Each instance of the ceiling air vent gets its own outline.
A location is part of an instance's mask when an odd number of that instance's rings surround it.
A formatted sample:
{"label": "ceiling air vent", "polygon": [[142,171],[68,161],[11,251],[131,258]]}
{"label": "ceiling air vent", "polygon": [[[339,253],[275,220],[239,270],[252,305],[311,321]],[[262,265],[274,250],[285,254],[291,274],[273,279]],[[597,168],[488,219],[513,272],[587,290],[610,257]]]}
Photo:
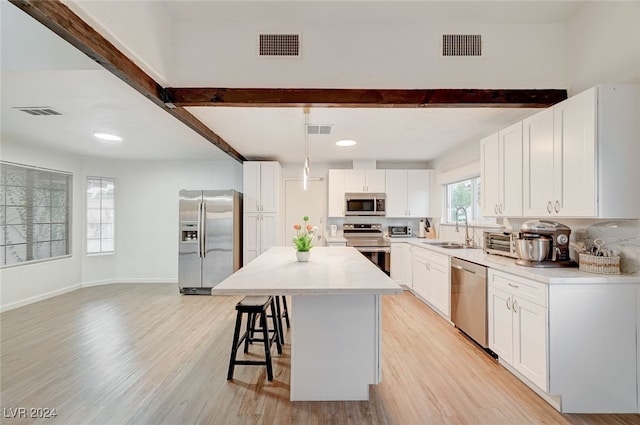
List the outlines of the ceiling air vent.
{"label": "ceiling air vent", "polygon": [[442,37],[442,56],[481,56],[482,50],[481,35],[455,34],[444,34]]}
{"label": "ceiling air vent", "polygon": [[308,124],[307,127],[307,134],[312,135],[329,135],[331,134],[333,125],[324,125],[312,124]]}
{"label": "ceiling air vent", "polygon": [[17,107],[13,109],[17,109],[31,115],[39,116],[48,115],[61,115],[63,114],[49,107]]}
{"label": "ceiling air vent", "polygon": [[259,39],[259,56],[299,56],[299,49],[300,45],[299,34],[260,34]]}

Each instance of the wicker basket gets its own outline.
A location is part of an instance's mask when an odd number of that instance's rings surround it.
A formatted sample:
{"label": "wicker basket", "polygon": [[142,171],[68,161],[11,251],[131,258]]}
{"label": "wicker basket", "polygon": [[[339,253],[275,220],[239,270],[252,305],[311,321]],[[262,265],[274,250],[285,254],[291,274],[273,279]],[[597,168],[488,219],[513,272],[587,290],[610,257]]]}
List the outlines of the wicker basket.
{"label": "wicker basket", "polygon": [[607,274],[620,274],[620,256],[613,256],[609,257],[599,256],[581,253],[579,255],[579,270],[592,273]]}

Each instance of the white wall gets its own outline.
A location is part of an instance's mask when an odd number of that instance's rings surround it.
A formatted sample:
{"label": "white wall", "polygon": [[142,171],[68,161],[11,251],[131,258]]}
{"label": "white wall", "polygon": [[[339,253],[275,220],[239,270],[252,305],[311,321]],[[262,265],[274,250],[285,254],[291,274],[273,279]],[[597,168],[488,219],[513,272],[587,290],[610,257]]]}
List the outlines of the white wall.
{"label": "white wall", "polygon": [[[83,157],[53,150],[46,150],[2,139],[2,160],[64,171],[73,172],[72,257],[0,269],[0,310],[7,310],[85,286],[116,282],[177,282],[178,270],[178,194],[180,189],[234,189],[242,191],[242,165],[233,159],[221,161],[122,161]],[[115,177],[116,181],[116,248],[114,254],[87,256],[85,241],[86,232],[85,193],[87,176]]]}
{"label": "white wall", "polygon": [[159,282],[177,282],[178,272],[178,224],[179,220],[178,199],[180,189],[235,189],[242,192],[242,165],[238,162],[230,159],[226,161],[204,162],[190,161],[119,161],[117,165],[116,223],[116,250],[117,260],[114,280],[124,282],[154,281]]}
{"label": "white wall", "polygon": [[567,54],[569,82],[568,89],[571,96],[600,83],[619,83],[640,84],[640,2],[630,2],[610,1],[608,2],[587,2],[568,23],[568,31]]}
{"label": "white wall", "polygon": [[24,142],[13,141],[3,137],[2,143],[1,160],[73,173],[73,190],[71,241],[72,257],[26,265],[8,267],[0,270],[0,309],[4,310],[33,302],[79,288],[82,282],[81,277],[82,258],[84,250],[83,238],[85,233],[83,228],[85,215],[82,202],[84,191],[84,181],[81,157],[41,148],[34,149]]}
{"label": "white wall", "polygon": [[[113,2],[107,1],[76,1],[62,0],[68,7],[101,34],[160,84],[164,86],[168,85],[167,77],[171,59],[169,55],[170,51],[167,47],[172,45],[172,28],[171,21],[162,1],[132,1],[126,2],[126,12],[123,13],[123,6],[113,7]],[[103,27],[109,27],[108,31]]]}
{"label": "white wall", "polygon": [[[565,34],[563,24],[539,25],[444,25],[437,23],[426,23],[413,19],[395,20],[382,23],[364,19],[347,25],[318,20],[296,24],[276,22],[267,23],[259,18],[254,20],[210,23],[178,22],[174,23],[175,71],[170,78],[174,86],[271,87],[314,87],[341,88],[527,88],[535,87],[548,88],[564,87],[566,72],[563,59]],[[301,33],[301,58],[259,58],[255,50],[258,34],[265,31],[284,31]],[[482,58],[445,58],[439,52],[442,34],[458,31],[483,34],[484,49]],[[208,40],[209,54],[202,54],[201,46],[192,40]],[[545,64],[545,72],[539,72],[540,64]]]}

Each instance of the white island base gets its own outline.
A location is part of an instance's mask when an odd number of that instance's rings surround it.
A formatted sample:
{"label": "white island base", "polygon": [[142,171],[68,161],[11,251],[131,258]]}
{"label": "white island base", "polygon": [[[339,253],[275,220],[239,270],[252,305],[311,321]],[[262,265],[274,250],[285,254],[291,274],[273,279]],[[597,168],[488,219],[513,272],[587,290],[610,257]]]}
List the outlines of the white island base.
{"label": "white island base", "polygon": [[381,380],[380,362],[381,350],[379,338],[381,320],[380,295],[317,295],[315,296],[292,296],[292,305],[294,323],[291,329],[291,376],[290,401],[299,401],[369,400],[369,384],[378,384]]}

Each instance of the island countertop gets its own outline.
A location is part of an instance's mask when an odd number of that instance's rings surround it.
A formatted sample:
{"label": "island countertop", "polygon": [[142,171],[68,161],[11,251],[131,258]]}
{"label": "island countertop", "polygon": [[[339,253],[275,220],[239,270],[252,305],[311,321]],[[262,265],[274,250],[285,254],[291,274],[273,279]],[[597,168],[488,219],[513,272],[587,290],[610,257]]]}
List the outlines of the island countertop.
{"label": "island countertop", "polygon": [[294,247],[273,247],[211,289],[213,294],[226,295],[360,295],[368,294],[385,295],[401,294],[403,289],[353,247],[313,247],[309,262],[297,262]]}

